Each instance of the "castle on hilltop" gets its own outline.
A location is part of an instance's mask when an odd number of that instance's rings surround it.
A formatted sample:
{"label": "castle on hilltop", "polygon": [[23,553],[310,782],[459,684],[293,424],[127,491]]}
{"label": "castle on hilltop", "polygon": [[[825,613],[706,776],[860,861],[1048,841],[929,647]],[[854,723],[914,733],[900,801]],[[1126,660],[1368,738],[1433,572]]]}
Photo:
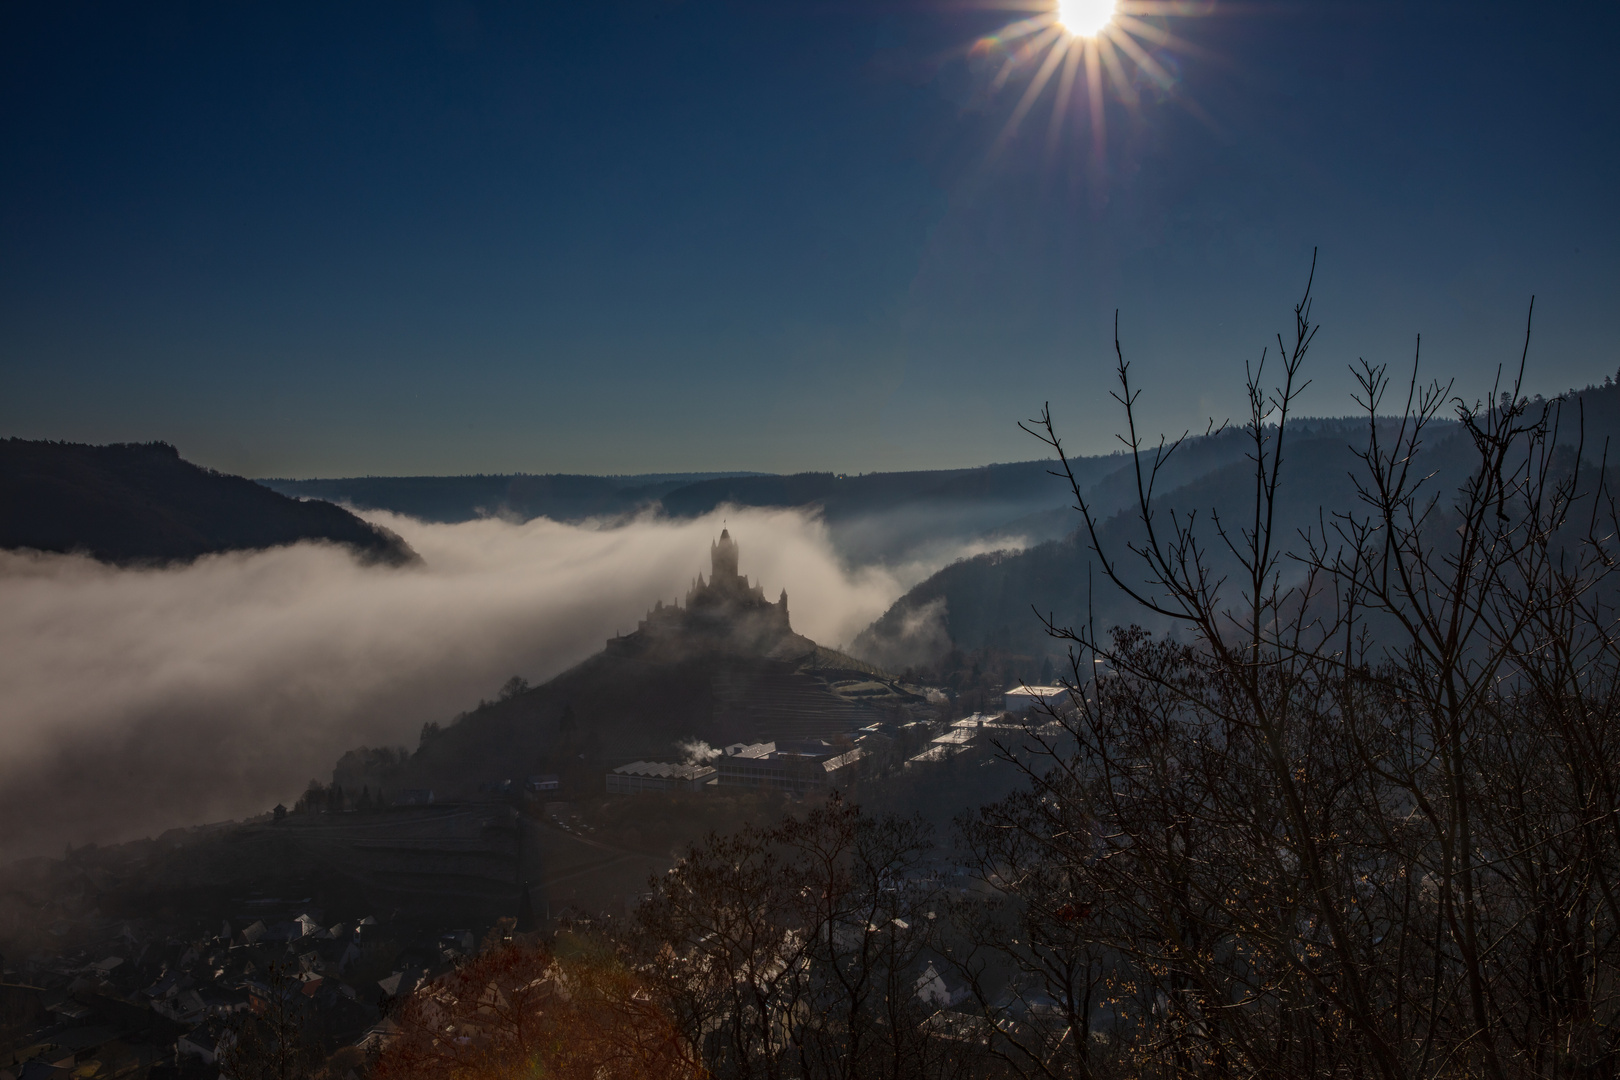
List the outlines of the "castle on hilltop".
{"label": "castle on hilltop", "polygon": [[687,611],[696,614],[710,614],[729,619],[744,613],[770,613],[779,618],[781,629],[790,631],[786,589],[782,590],[779,600],[773,605],[766,600],[763,585],[749,586],[748,577],[739,573],[739,548],[724,527],[719,539],[711,545],[711,578],[706,584],[700,574],[686,596]]}
{"label": "castle on hilltop", "polygon": [[739,572],[739,547],[725,528],[711,547],[711,574],[706,582],[700,573],[686,595],[684,608],[679,602],[666,605],[660,600],[648,613],[634,633],[608,641],[610,652],[639,652],[662,643],[682,642],[686,644],[737,648],[767,652],[788,639],[796,638],[790,624],[786,589],[774,603],[767,599],[762,585],[750,585],[748,578]]}

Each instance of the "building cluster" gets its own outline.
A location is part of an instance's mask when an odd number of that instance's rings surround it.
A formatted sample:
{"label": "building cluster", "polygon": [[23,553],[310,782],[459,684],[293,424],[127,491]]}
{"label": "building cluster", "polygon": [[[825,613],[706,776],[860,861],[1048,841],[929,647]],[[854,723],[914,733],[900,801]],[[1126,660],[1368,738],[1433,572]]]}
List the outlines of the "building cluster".
{"label": "building cluster", "polygon": [[612,770],[607,775],[607,794],[638,794],[651,792],[696,791],[715,782],[717,770],[712,766],[688,763],[671,763],[635,761]]}
{"label": "building cluster", "polygon": [[804,795],[845,785],[862,772],[861,765],[875,756],[874,740],[893,741],[875,730],[862,730],[853,738],[834,743],[823,740],[779,741],[728,745],[708,762],[679,764],[643,761],[632,762],[607,772],[607,794],[635,794],[683,791],[701,791],[712,788],[737,789],[766,789]]}
{"label": "building cluster", "polygon": [[[168,933],[143,920],[108,920],[81,936],[77,947],[57,955],[33,955],[12,964],[0,957],[0,1080],[226,1080],[221,1071],[237,1033],[255,1015],[293,1013],[301,1039],[320,1047],[330,1080],[362,1080],[371,1061],[400,1031],[390,1016],[398,1003],[418,991],[440,994],[458,965],[495,939],[466,930],[414,930],[371,917],[331,923],[308,901],[264,900],[238,902],[235,915],[205,933]],[[970,989],[932,952],[904,970],[901,991],[923,1009],[925,1030],[946,1039],[979,1037]],[[911,870],[888,891],[925,893],[956,902],[970,898],[973,878],[967,869],[940,857]],[[859,946],[866,926],[841,923],[826,930],[844,950]],[[759,744],[727,757],[741,762],[768,763],[772,753]],[[910,930],[904,917],[880,920],[885,927]],[[1019,996],[1011,982],[997,1001]],[[403,949],[389,943],[407,939]]]}
{"label": "building cluster", "polygon": [[[612,768],[605,776],[607,794],[619,795],[761,788],[800,796],[842,786],[862,777],[887,775],[899,766],[943,760],[965,749],[990,729],[991,717],[976,717],[951,727],[938,719],[917,719],[933,710],[895,709],[911,720],[871,723],[848,731],[879,713],[859,707],[860,698],[842,699],[824,692],[829,701],[801,701],[806,691],[779,675],[773,690],[748,702],[746,691],[729,704],[751,721],[775,716],[778,723],[758,725],[763,734],[779,735],[774,741],[732,745],[682,762],[636,760]],[[792,634],[785,590],[774,604],[739,571],[739,548],[725,529],[711,548],[710,579],[696,578],[683,606],[658,603],[632,634],[609,642],[609,652],[641,654],[677,640],[710,648],[748,644],[757,656],[780,656],[776,649],[791,638],[814,649],[814,643]],[[1039,706],[1061,706],[1065,693],[1061,686],[1018,687],[1005,693],[1005,714],[1018,717]],[[888,695],[892,690],[872,683],[869,688]],[[814,715],[814,727],[805,722],[806,715]],[[789,731],[799,737],[782,738]]]}
{"label": "building cluster", "polygon": [[351,1046],[355,1062],[362,1062],[390,1036],[387,1014],[393,1002],[479,948],[470,931],[434,932],[402,951],[386,942],[402,928],[385,929],[372,917],[325,926],[318,908],[249,901],[240,915],[207,934],[179,935],[155,931],[141,921],[114,921],[93,929],[76,951],[6,962],[0,982],[0,1080],[63,1080],[119,1077],[170,1078],[217,1075],[219,1062],[248,1013],[262,1015],[273,1006],[294,1017],[303,1038],[329,1050]]}
{"label": "building cluster", "polygon": [[908,767],[941,762],[999,736],[1010,737],[1027,730],[1035,709],[1045,705],[1060,707],[1066,693],[1061,687],[1022,687],[1006,694],[1010,708],[999,714],[976,713],[954,721],[915,720],[908,723],[874,723],[834,740],[779,741],[729,745],[704,762],[673,763],[637,760],[610,770],[606,776],[606,791],[610,796],[712,790],[765,789],[801,796],[847,786],[856,779],[888,775],[896,765]]}

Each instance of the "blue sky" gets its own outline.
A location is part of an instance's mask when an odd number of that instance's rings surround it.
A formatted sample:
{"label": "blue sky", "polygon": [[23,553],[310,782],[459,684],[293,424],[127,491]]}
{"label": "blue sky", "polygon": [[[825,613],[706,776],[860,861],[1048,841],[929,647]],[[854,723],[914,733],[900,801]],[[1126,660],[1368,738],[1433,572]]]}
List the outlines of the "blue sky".
{"label": "blue sky", "polygon": [[1538,296],[1531,388],[1550,393],[1598,380],[1620,368],[1620,91],[1611,71],[1616,5],[1265,3],[1196,5],[1199,15],[1150,18],[1190,47],[1146,46],[1172,80],[1166,85],[1127,64],[1137,104],[1105,91],[1106,139],[1098,156],[1083,90],[1055,130],[1050,85],[1012,137],[1002,137],[1032,68],[990,91],[1008,46],[984,41],[1022,14],[962,0],[628,0],[611,4],[7,4],[0,19],[0,434],[91,441],[166,439],[195,461],[247,475],[930,468],[1037,456],[1014,424],[1050,400],[1077,450],[1112,449],[1111,326],[1116,307],[1151,427],[1177,431],[1239,410],[1242,367],[1286,321],[1316,246],[1319,336],[1308,411],[1349,412],[1347,365],[1360,356],[1405,366],[1421,331],[1427,370],[1473,393],[1518,352],[1526,304]]}

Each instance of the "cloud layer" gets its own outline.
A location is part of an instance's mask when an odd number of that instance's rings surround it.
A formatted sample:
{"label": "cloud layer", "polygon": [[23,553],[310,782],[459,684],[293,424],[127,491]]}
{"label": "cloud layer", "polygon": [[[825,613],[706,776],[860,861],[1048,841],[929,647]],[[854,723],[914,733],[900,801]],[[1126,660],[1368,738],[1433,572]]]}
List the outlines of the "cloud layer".
{"label": "cloud layer", "polygon": [[[673,600],[707,567],[709,543],[722,527],[718,516],[686,521],[643,519],[613,528],[495,520],[440,526],[379,512],[364,516],[401,534],[424,559],[423,566],[400,569],[360,565],[339,547],[311,544],[204,558],[189,566],[152,570],[116,570],[79,557],[0,553],[0,860],[91,841],[106,842],[155,833],[167,827],[250,815],[296,796],[311,778],[327,779],[336,756],[356,744],[412,746],[424,721],[448,719],[517,674],[536,684],[597,652],[607,637],[631,630],[656,599]],[[842,565],[821,522],[798,512],[732,511],[727,522],[742,546],[742,570],[773,595],[785,586],[795,629],[827,645],[849,641],[932,565],[852,569]]]}

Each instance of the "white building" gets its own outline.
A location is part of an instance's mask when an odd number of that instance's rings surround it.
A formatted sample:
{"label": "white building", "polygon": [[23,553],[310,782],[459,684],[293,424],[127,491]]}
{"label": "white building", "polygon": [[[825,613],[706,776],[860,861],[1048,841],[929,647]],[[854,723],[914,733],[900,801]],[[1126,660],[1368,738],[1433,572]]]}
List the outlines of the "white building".
{"label": "white building", "polygon": [[926,1004],[939,1008],[948,1008],[959,1003],[968,997],[969,993],[966,987],[954,985],[930,962],[915,983],[917,998]]}
{"label": "white building", "polygon": [[978,727],[967,727],[957,724],[943,734],[932,739],[927,748],[906,761],[906,766],[944,761],[968,749],[979,735]]}
{"label": "white building", "polygon": [[650,792],[697,791],[717,781],[717,771],[713,766],[637,761],[616,768],[606,775],[606,789],[608,794],[637,794]]}
{"label": "white building", "polygon": [[844,750],[818,739],[779,747],[777,743],[736,744],[726,747],[718,760],[719,783],[727,787],[751,787],[785,791],[800,794],[846,783],[854,779],[860,769],[859,763],[868,755],[861,747]]}
{"label": "white building", "polygon": [[1042,705],[1060,706],[1067,698],[1067,690],[1061,686],[1021,686],[1004,692],[1004,710],[1009,713],[1017,714],[1027,712],[1032,708]]}
{"label": "white building", "polygon": [[216,1064],[220,1056],[229,1048],[234,1039],[228,1028],[214,1022],[209,1022],[182,1036],[177,1040],[176,1051],[178,1055],[187,1055],[199,1057],[204,1064]]}

